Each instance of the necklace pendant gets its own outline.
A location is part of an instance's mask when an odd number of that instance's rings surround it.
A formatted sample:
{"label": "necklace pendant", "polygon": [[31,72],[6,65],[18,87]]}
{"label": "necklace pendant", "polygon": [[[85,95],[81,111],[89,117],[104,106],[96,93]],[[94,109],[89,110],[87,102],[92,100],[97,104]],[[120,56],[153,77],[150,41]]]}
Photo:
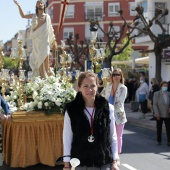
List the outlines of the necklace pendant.
{"label": "necklace pendant", "polygon": [[92,141],[93,143],[95,139],[93,135],[90,135],[88,138],[88,142],[92,143]]}

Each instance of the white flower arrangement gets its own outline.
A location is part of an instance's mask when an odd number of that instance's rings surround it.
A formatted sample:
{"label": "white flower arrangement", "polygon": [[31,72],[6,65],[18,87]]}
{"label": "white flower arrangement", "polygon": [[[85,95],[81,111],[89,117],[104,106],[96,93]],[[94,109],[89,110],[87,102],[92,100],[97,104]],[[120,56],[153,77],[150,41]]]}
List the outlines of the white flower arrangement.
{"label": "white flower arrangement", "polygon": [[42,79],[38,77],[35,77],[34,81],[27,83],[24,88],[25,89],[25,93],[27,97],[31,96],[31,101],[21,106],[22,110],[31,111],[36,110],[40,110],[45,111],[46,114],[55,113],[61,113],[63,112],[64,104],[69,102],[73,100],[76,94],[76,91],[73,89],[72,84],[67,82],[63,81],[60,82],[60,79],[57,77],[51,76],[46,79]]}
{"label": "white flower arrangement", "polygon": [[19,97],[17,91],[13,91],[9,92],[12,94],[6,96],[6,101],[9,107],[11,113],[15,112],[17,110],[17,106]]}

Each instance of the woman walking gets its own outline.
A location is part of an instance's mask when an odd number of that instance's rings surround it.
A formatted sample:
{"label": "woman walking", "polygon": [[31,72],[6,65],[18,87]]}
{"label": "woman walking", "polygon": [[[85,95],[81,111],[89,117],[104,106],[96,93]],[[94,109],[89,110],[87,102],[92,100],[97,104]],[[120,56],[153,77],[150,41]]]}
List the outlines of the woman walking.
{"label": "woman walking", "polygon": [[149,93],[149,88],[146,82],[145,83],[145,79],[142,75],[140,78],[140,85],[136,92],[137,98],[137,99],[139,102],[141,108],[142,114],[143,115],[139,116],[139,119],[145,119],[145,114],[147,113],[148,109],[147,105],[147,101]]}
{"label": "woman walking", "polygon": [[124,84],[124,79],[122,71],[118,68],[119,69],[115,69],[112,73],[111,82],[108,83],[101,93],[101,95],[105,97],[109,102],[110,104],[114,105],[115,115],[115,123],[117,135],[118,143],[118,153],[120,154],[122,151],[122,139],[124,127],[125,123],[127,122],[126,115],[124,108],[124,104],[127,94],[127,88]]}

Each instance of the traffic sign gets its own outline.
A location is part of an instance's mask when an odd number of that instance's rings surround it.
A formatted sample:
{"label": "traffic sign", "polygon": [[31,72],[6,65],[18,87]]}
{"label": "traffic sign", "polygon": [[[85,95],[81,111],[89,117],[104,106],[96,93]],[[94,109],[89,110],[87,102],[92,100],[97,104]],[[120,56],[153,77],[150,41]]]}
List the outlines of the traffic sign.
{"label": "traffic sign", "polygon": [[170,49],[163,49],[163,54],[162,58],[165,59],[170,59]]}

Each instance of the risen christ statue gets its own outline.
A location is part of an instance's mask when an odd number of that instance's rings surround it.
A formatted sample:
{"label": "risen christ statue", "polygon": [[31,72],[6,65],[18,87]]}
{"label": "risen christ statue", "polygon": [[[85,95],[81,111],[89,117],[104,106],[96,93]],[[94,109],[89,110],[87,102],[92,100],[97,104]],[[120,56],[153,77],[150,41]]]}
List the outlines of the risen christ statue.
{"label": "risen christ statue", "polygon": [[45,13],[45,6],[44,2],[41,1],[43,0],[38,0],[36,4],[36,13],[34,14],[24,14],[24,13],[19,3],[15,0],[14,1],[14,2],[18,7],[20,14],[22,18],[30,19],[32,18],[31,34],[30,37],[32,40],[32,54],[31,52],[29,63],[31,68],[33,72],[33,76],[39,76],[42,78],[46,78],[51,74],[50,69],[49,63],[50,47],[51,45],[54,49],[55,39],[55,37],[53,28],[51,23],[51,19],[49,15]]}

